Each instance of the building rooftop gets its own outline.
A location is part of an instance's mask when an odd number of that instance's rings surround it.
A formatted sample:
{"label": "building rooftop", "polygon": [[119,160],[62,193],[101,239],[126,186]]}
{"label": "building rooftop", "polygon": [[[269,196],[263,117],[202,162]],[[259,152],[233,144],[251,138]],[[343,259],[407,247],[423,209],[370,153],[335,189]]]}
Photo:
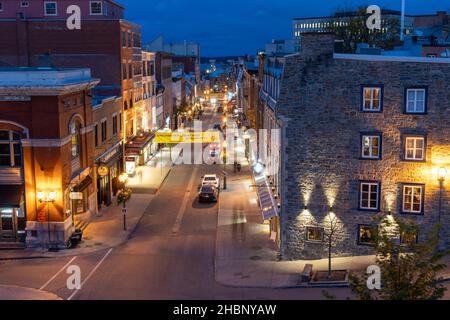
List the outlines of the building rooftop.
{"label": "building rooftop", "polygon": [[53,95],[62,94],[67,91],[74,91],[78,89],[89,89],[98,84],[100,80],[92,78],[90,69],[66,69],[60,68],[38,67],[31,68],[25,67],[12,68],[0,68],[0,94],[6,95],[11,94],[38,95]]}

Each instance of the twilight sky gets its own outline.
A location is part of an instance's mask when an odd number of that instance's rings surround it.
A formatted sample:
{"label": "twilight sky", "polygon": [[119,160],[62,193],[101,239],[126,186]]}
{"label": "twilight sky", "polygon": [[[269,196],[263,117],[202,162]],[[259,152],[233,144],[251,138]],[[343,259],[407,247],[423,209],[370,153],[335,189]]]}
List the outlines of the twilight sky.
{"label": "twilight sky", "polygon": [[[401,0],[115,0],[126,7],[126,18],[141,25],[144,43],[148,43],[159,35],[163,34],[166,42],[181,42],[185,40],[199,42],[201,46],[202,56],[215,56],[253,54],[259,49],[264,48],[264,44],[274,39],[284,39],[292,37],[292,17],[309,17],[327,15],[331,14],[335,9],[344,5],[354,7],[375,4],[383,8],[401,10]],[[450,0],[406,0],[406,14],[417,14],[434,13],[438,10],[450,10]]]}

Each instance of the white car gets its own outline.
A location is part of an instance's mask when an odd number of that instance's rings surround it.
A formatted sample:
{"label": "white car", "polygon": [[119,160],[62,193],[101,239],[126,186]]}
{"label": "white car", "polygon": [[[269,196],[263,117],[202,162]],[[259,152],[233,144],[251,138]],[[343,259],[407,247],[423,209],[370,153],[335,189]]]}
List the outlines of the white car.
{"label": "white car", "polygon": [[215,174],[206,174],[208,175],[204,175],[202,181],[202,186],[207,185],[211,185],[219,189],[220,187],[220,181],[217,175]]}

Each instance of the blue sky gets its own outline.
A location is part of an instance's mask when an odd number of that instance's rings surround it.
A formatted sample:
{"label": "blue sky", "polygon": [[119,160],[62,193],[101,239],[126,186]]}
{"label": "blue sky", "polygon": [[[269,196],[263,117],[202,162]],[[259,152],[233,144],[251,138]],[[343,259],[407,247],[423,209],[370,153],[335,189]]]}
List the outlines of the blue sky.
{"label": "blue sky", "polygon": [[[215,56],[253,54],[273,39],[279,39],[290,38],[292,33],[291,22],[293,17],[301,17],[329,15],[337,8],[343,5],[356,6],[373,4],[392,9],[400,9],[402,0],[225,0],[116,0],[126,7],[126,18],[141,25],[143,34],[143,42],[147,43],[161,34],[165,37],[166,42],[195,41],[201,44],[202,56]],[[407,14],[415,14],[434,13],[438,10],[450,10],[450,0],[407,0]]]}

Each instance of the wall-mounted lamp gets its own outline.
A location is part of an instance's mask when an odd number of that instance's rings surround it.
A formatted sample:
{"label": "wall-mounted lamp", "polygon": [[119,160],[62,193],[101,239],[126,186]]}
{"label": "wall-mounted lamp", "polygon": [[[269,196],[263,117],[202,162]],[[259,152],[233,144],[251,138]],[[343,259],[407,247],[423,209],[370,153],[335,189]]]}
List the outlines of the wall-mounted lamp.
{"label": "wall-mounted lamp", "polygon": [[447,169],[443,167],[441,167],[440,169],[439,167],[438,176],[438,181],[443,182],[445,181],[447,174]]}
{"label": "wall-mounted lamp", "polygon": [[54,202],[56,198],[56,192],[53,191],[49,192],[39,191],[41,192],[37,192],[37,197],[38,201],[42,203],[45,202]]}

